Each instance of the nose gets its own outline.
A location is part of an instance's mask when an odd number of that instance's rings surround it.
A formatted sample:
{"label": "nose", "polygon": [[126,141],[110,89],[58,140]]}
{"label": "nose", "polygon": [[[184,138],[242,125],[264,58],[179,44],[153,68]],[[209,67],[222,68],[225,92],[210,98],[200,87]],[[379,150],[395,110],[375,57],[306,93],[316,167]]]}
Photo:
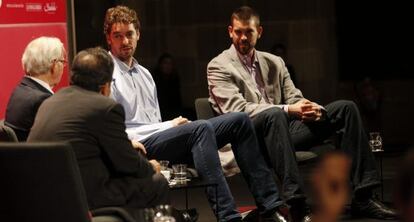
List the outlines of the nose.
{"label": "nose", "polygon": [[124,44],[128,44],[129,40],[126,36],[123,36],[122,39],[122,43]]}
{"label": "nose", "polygon": [[241,38],[241,40],[247,40],[247,35],[244,33],[242,33]]}

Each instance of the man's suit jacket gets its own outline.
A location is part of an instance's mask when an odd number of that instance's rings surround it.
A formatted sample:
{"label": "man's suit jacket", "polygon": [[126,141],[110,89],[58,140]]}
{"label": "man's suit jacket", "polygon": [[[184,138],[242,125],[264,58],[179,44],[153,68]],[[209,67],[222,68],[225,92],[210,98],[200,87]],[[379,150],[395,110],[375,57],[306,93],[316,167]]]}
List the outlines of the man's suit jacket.
{"label": "man's suit jacket", "polygon": [[28,135],[39,107],[42,102],[53,94],[50,91],[35,81],[27,77],[23,77],[20,83],[14,90],[11,95],[7,106],[5,120],[5,125],[9,126],[14,130],[17,136],[19,141],[26,141]]}
{"label": "man's suit jacket", "polygon": [[303,98],[301,91],[294,86],[283,60],[279,57],[266,52],[256,51],[260,66],[260,70],[262,75],[266,93],[271,104],[267,103],[256,86],[256,82],[241,63],[234,45],[224,51],[209,63],[207,69],[207,74],[210,96],[209,100],[216,112],[220,114],[231,112],[246,112],[252,117],[264,110],[274,107],[282,108],[282,104],[292,104]]}
{"label": "man's suit jacket", "polygon": [[140,192],[138,184],[140,178],[152,177],[154,173],[151,164],[134,149],[125,132],[124,111],[121,105],[110,99],[96,92],[89,91],[76,86],[71,86],[61,90],[45,101],[40,107],[33,126],[28,138],[28,142],[39,141],[68,141],[74,149],[83,181],[89,205],[92,208],[107,206],[126,206],[135,192]]}

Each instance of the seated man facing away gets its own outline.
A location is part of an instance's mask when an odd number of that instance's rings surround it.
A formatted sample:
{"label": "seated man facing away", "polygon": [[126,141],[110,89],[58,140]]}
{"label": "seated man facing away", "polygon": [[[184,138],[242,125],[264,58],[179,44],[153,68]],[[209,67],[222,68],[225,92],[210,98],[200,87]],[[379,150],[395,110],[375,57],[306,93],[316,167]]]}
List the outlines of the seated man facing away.
{"label": "seated man facing away", "polygon": [[68,141],[73,147],[79,167],[89,206],[92,209],[108,206],[123,206],[134,215],[134,209],[150,207],[169,203],[169,189],[168,184],[161,174],[155,174],[153,167],[156,163],[148,161],[135,150],[125,132],[124,113],[122,106],[106,96],[110,94],[110,83],[112,79],[113,65],[112,59],[104,49],[94,48],[82,51],[74,58],[70,80],[71,86],[62,89],[43,103],[40,107],[33,126],[28,138],[28,142],[43,141]]}
{"label": "seated man facing away", "polygon": [[124,6],[119,6],[108,9],[104,23],[107,42],[110,48],[111,55],[115,63],[112,87],[112,97],[125,108],[127,130],[130,138],[138,140],[145,146],[148,158],[152,158],[168,160],[172,163],[194,163],[195,167],[200,175],[209,182],[217,184],[218,204],[215,200],[215,190],[211,187],[207,187],[207,194],[210,205],[214,210],[218,210],[218,221],[240,221],[241,217],[236,208],[234,200],[222,172],[217,149],[228,143],[231,143],[238,164],[260,211],[263,217],[272,221],[286,221],[280,213],[283,202],[280,198],[276,185],[262,155],[259,150],[253,126],[247,115],[243,113],[233,113],[208,120],[202,120],[190,122],[185,118],[179,117],[171,121],[162,122],[156,92],[155,84],[148,70],[141,66],[133,57],[140,36],[139,21],[135,11]]}
{"label": "seated man facing away", "polygon": [[60,82],[63,71],[66,61],[66,53],[63,44],[58,38],[50,37],[40,37],[31,41],[26,47],[22,57],[22,64],[25,74],[18,86],[14,89],[8,102],[5,118],[5,124],[14,130],[19,141],[26,141],[28,135],[31,128],[38,109],[41,103],[47,98],[53,94],[52,88]]}

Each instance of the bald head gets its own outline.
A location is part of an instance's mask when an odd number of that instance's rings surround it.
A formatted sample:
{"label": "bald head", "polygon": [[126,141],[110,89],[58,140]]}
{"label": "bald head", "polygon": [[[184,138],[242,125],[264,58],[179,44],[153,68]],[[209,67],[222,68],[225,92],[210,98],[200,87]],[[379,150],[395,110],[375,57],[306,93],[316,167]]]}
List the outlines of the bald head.
{"label": "bald head", "polygon": [[90,48],[82,51],[77,54],[74,59],[72,66],[72,70],[71,75],[70,84],[79,86],[85,89],[98,92],[100,89],[100,87],[109,82],[111,82],[114,65],[111,56],[103,49],[98,47],[96,48]]}

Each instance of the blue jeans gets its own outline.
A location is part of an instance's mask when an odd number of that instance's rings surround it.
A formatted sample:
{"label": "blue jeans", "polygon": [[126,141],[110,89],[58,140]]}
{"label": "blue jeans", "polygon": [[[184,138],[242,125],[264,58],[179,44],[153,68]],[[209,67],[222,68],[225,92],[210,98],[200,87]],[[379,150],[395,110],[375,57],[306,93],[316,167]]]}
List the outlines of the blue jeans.
{"label": "blue jeans", "polygon": [[[179,126],[171,128],[153,135],[141,141],[145,146],[147,150],[147,155],[149,158],[169,160],[172,164],[177,163],[194,163],[195,167],[204,180],[218,184],[218,205],[219,203],[218,216],[220,221],[227,221],[240,216],[222,171],[218,154],[217,149],[228,143],[232,143],[232,148],[237,162],[260,211],[265,212],[273,209],[283,203],[276,185],[271,174],[259,149],[253,126],[247,114],[241,113],[232,113],[206,120],[199,120]],[[216,209],[215,194],[214,188],[211,187],[206,189],[209,202],[214,211]]]}

